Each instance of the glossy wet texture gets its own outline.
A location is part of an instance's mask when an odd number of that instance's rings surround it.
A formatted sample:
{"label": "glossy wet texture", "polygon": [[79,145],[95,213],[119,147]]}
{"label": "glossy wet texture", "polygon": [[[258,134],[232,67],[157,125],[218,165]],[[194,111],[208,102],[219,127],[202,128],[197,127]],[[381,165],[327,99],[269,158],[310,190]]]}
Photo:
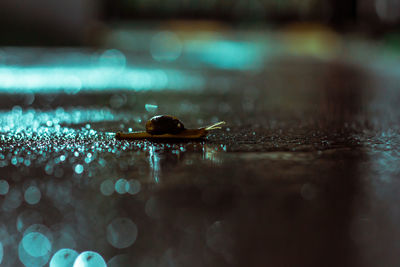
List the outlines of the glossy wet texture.
{"label": "glossy wet texture", "polygon": [[[400,95],[396,77],[382,75],[360,64],[340,60],[328,62],[314,59],[297,57],[289,60],[283,58],[256,72],[209,69],[195,73],[207,81],[201,91],[191,90],[189,82],[183,91],[138,92],[118,90],[111,92],[42,93],[3,94],[0,101],[3,109],[0,113],[0,260],[2,266],[34,266],[70,264],[98,266],[160,266],[399,266],[400,241],[398,200],[400,164],[399,112],[397,105]],[[204,141],[176,142],[171,143],[161,142],[116,140],[113,133],[119,131],[144,130],[146,120],[156,114],[171,114],[176,116],[189,128],[203,127],[224,119],[228,125],[221,130],[212,132]]]}

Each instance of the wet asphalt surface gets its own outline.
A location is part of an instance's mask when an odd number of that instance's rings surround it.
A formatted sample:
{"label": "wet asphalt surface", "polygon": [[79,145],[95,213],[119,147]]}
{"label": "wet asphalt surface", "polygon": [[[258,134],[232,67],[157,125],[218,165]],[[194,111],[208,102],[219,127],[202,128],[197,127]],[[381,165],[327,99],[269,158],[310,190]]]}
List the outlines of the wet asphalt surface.
{"label": "wet asphalt surface", "polygon": [[[2,94],[0,101],[0,192],[0,241],[4,252],[1,266],[40,266],[46,265],[59,249],[69,248],[79,252],[94,251],[100,254],[109,266],[398,266],[400,245],[399,184],[399,88],[395,77],[383,77],[354,64],[303,59],[290,60],[285,59],[260,72],[217,72],[203,73],[209,82],[204,90],[185,91],[135,92],[120,91],[67,94]],[[221,130],[213,132],[203,141],[177,142],[161,142],[116,140],[112,133],[117,131],[144,130],[145,120],[156,114],[171,114],[180,118],[188,128],[196,128],[224,120],[228,124]],[[32,252],[23,240],[32,230],[42,241],[33,238],[31,243],[43,249]]]}

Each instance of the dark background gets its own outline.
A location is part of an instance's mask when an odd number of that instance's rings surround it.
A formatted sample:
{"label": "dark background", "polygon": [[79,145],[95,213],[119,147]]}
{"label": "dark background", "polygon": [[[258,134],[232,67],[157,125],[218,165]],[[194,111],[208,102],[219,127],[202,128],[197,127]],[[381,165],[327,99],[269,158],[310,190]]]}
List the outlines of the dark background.
{"label": "dark background", "polygon": [[[330,26],[339,32],[359,32],[375,38],[380,38],[386,33],[397,29],[399,25],[400,11],[400,3],[395,0],[365,0],[361,1],[351,0],[328,1],[312,0],[301,1],[289,0],[284,1],[268,0],[234,0],[230,1],[222,0],[191,1],[185,0],[171,0],[167,1],[155,0],[119,0],[115,1],[107,0],[100,1],[88,0],[56,1],[45,0],[33,1],[23,1],[3,0],[0,4],[0,45],[99,45],[105,32],[113,28],[120,23],[130,23],[149,26],[149,22],[156,24],[170,21],[181,20],[214,21],[226,27],[254,29],[279,28],[287,24],[298,22],[310,21]],[[193,25],[193,29],[199,26]]]}

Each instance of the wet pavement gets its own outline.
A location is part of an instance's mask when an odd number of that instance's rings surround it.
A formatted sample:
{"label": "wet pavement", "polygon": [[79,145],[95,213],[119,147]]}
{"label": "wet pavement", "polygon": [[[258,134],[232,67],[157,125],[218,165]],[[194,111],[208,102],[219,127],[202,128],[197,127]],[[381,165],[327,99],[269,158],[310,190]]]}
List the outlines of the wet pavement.
{"label": "wet pavement", "polygon": [[[206,81],[191,88],[192,81],[178,80],[183,84],[180,90],[134,91],[125,90],[41,92],[3,93],[0,99],[0,266],[45,266],[71,266],[78,254],[89,250],[97,253],[79,255],[74,266],[104,266],[103,261],[111,266],[399,266],[400,216],[398,207],[400,147],[398,103],[400,96],[397,77],[350,60],[323,60],[306,57],[280,57],[258,71],[226,70],[211,68],[176,68],[183,72],[188,71]],[[187,127],[194,128],[224,120],[228,123],[222,130],[213,132],[203,141],[177,142],[160,142],[116,140],[112,133],[119,131],[143,130],[146,120],[155,114],[172,114],[180,118]]]}

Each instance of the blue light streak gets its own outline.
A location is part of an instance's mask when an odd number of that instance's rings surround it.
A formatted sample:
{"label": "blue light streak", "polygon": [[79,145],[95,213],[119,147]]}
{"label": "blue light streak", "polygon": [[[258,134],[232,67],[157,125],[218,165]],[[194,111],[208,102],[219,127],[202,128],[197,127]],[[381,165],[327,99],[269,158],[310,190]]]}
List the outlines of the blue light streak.
{"label": "blue light streak", "polygon": [[0,66],[0,92],[5,93],[24,93],[28,92],[37,93],[57,93],[61,91],[73,94],[82,91],[105,91],[114,89],[118,89],[136,91],[150,90],[154,91],[167,90],[198,90],[203,88],[205,82],[202,75],[175,70],[151,69],[144,69],[128,67],[123,68],[103,66],[83,66],[79,67],[63,66],[53,67],[31,66],[27,67],[7,66]]}

